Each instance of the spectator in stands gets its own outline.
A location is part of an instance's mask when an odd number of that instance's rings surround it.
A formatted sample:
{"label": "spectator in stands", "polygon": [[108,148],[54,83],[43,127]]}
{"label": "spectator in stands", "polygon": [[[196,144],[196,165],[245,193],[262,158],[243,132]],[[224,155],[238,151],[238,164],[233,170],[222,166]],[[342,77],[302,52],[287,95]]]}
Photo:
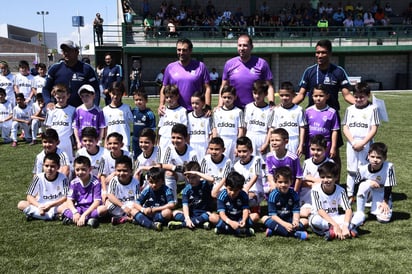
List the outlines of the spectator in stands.
{"label": "spectator in stands", "polygon": [[177,37],[178,35],[178,31],[177,33],[176,26],[177,20],[173,19],[175,18],[170,18],[167,25],[168,33],[167,32],[167,37]]}
{"label": "spectator in stands", "polygon": [[343,25],[345,28],[345,33],[351,35],[352,35],[351,32],[352,34],[355,30],[354,26],[354,22],[352,18],[352,16],[350,13],[344,21],[343,20]]}
{"label": "spectator in stands", "polygon": [[128,96],[132,96],[134,92],[134,91],[138,90],[141,84],[141,82],[140,84],[142,74],[141,61],[140,59],[135,59],[132,61],[132,65],[131,72],[129,76],[130,81],[131,81],[129,90],[128,95]]}
{"label": "spectator in stands", "polygon": [[213,93],[218,93],[218,86],[219,78],[219,74],[216,70],[216,68],[212,68],[212,71],[210,73],[210,84],[212,92]]}
{"label": "spectator in stands", "polygon": [[328,19],[332,19],[333,14],[334,10],[331,3],[329,2],[327,5],[326,9],[327,17]]}
{"label": "spectator in stands", "polygon": [[94,32],[95,32],[98,44],[98,46],[104,45],[103,44],[103,24],[104,20],[101,17],[100,13],[96,13],[96,16],[93,22],[93,24]]}
{"label": "spectator in stands", "polygon": [[114,62],[111,53],[106,53],[104,60],[105,62],[105,66],[103,70],[101,79],[100,83],[103,89],[103,92],[106,97],[105,98],[105,104],[106,106],[110,104],[111,103],[110,88],[111,88],[113,83],[115,82],[119,83],[123,81],[123,72],[122,67]]}
{"label": "spectator in stands", "polygon": [[338,9],[333,15],[332,17],[333,19],[333,25],[336,26],[342,26],[343,24],[344,18],[345,20],[345,15],[342,9]]}
{"label": "spectator in stands", "polygon": [[362,16],[361,14],[357,14],[355,19],[353,23],[356,31],[359,36],[361,36],[363,34],[364,30],[364,22],[362,18]]}
{"label": "spectator in stands", "polygon": [[375,25],[375,21],[371,13],[369,12],[365,12],[363,22],[364,20],[364,25],[368,31],[369,30],[373,28],[372,27]]}
{"label": "spectator in stands", "polygon": [[364,9],[361,3],[362,2],[358,2],[355,8],[355,14],[360,14],[362,16],[364,12]]}
{"label": "spectator in stands", "polygon": [[216,10],[215,7],[210,0],[209,0],[207,5],[206,8],[206,16],[211,17],[213,17],[217,16]]}
{"label": "spectator in stands", "polygon": [[377,25],[384,25],[384,24],[383,20],[385,19],[385,14],[383,9],[382,8],[378,8],[378,9],[374,15],[375,23]]}
{"label": "spectator in stands", "polygon": [[149,13],[143,21],[144,30],[145,36],[146,39],[148,35],[154,37],[154,22],[151,14]]}
{"label": "spectator in stands", "polygon": [[328,33],[329,23],[326,16],[327,15],[325,11],[322,15],[321,19],[317,22],[317,26],[319,30],[322,35],[326,35]]}
{"label": "spectator in stands", "polygon": [[351,5],[351,1],[347,1],[347,3],[344,8],[345,13],[348,14],[352,14],[354,10],[354,8],[352,4]]}
{"label": "spectator in stands", "polygon": [[394,16],[395,16],[395,15],[391,6],[389,2],[386,2],[384,9],[384,11],[385,15],[389,17]]}

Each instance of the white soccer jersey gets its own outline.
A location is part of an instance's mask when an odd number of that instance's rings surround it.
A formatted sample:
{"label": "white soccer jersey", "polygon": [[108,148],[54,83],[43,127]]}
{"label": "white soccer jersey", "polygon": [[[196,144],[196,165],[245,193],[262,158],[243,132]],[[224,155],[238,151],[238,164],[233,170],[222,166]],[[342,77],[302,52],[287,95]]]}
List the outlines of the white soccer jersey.
{"label": "white soccer jersey", "polygon": [[72,125],[74,117],[75,111],[76,109],[72,106],[68,105],[64,107],[59,107],[57,106],[53,109],[48,111],[46,117],[45,122],[46,126],[50,127],[56,130],[59,136],[60,143],[66,142],[70,142],[70,138],[73,133],[73,129]]}
{"label": "white soccer jersey", "polygon": [[211,135],[213,122],[212,121],[212,117],[204,117],[206,116],[196,117],[193,112],[188,114],[188,131],[190,138],[190,144],[194,149],[197,153],[197,158],[202,159],[206,153],[210,135]]}
{"label": "white soccer jersey", "polygon": [[232,164],[231,160],[227,156],[223,155],[224,156],[220,162],[216,163],[211,159],[211,156],[212,155],[208,154],[202,159],[201,164],[201,172],[207,174],[211,176],[215,179],[214,184],[215,185],[219,184],[219,183],[222,179],[227,177],[232,168]]}
{"label": "white soccer jersey", "polygon": [[269,105],[267,105],[264,107],[257,107],[254,102],[253,102],[246,105],[244,110],[246,130],[246,135],[252,141],[253,147],[253,155],[260,155],[259,150],[264,143],[266,139],[268,130],[271,126],[273,117],[272,111]]}
{"label": "white soccer jersey", "polygon": [[370,131],[372,126],[378,126],[380,123],[377,108],[374,104],[369,104],[368,106],[360,109],[355,107],[355,105],[352,105],[347,108],[345,114],[343,121],[343,125],[346,125],[354,139],[355,140],[362,140]]}
{"label": "white soccer jersey", "polygon": [[[0,120],[3,121],[11,115],[13,115],[13,107],[10,101],[9,102],[8,100],[3,103],[0,103]],[[1,123],[0,122],[0,126],[3,126],[10,127],[12,122],[12,119],[9,120],[5,122]],[[8,135],[7,137],[9,137]]]}
{"label": "white soccer jersey", "polygon": [[[40,107],[38,103],[39,102],[34,102],[32,105],[32,115],[38,114],[37,113],[40,109]],[[46,108],[42,108],[42,110],[40,114],[41,117],[46,117],[47,112]]]}
{"label": "white soccer jersey", "polygon": [[186,149],[184,153],[180,154],[178,153],[173,145],[169,145],[166,149],[162,162],[162,163],[166,164],[179,165],[184,165],[191,161],[193,161],[198,162],[196,153],[190,145],[186,145]]}
{"label": "white soccer jersey", "polygon": [[98,152],[97,153],[93,155],[87,152],[87,148],[83,147],[77,151],[76,156],[76,157],[81,156],[85,156],[89,158],[91,162],[92,172],[93,175],[97,177],[98,175],[99,168],[101,161],[101,160],[106,149],[102,147],[99,146],[98,148]]}
{"label": "white soccer jersey", "polygon": [[69,183],[65,175],[58,173],[57,179],[50,181],[46,178],[44,173],[39,173],[34,176],[32,182],[27,191],[27,195],[30,195],[37,198],[37,200],[40,204],[44,204],[56,201],[63,197],[67,195]]}
{"label": "white soccer jersey", "polygon": [[32,87],[33,89],[35,87],[34,82],[34,77],[30,74],[26,76],[25,76],[20,73],[17,73],[14,80],[14,85],[18,87],[19,93],[21,93],[24,95],[25,99],[28,99],[32,91]]}
{"label": "white soccer jersey", "polygon": [[12,107],[16,106],[15,105],[15,95],[13,86],[14,84],[14,80],[15,76],[14,75],[10,73],[7,78],[6,76],[0,75],[0,87],[6,90],[6,97],[7,101],[11,102]]}
{"label": "white soccer jersey", "polygon": [[293,105],[291,108],[287,109],[283,107],[278,107],[274,109],[273,113],[273,117],[272,128],[284,128],[288,133],[290,139],[299,137],[299,131],[300,127],[306,126],[306,122],[304,112],[302,108],[298,105]]}
{"label": "white soccer jersey", "polygon": [[126,185],[120,183],[117,176],[116,176],[114,177],[113,177],[109,184],[108,193],[112,194],[122,202],[124,203],[129,201],[136,202],[140,193],[140,184],[138,180],[136,178],[132,177],[132,179],[130,183]]}
{"label": "white soccer jersey", "polygon": [[130,133],[131,135],[130,125],[133,121],[133,115],[129,105],[123,104],[116,108],[108,105],[103,108],[103,112],[105,120],[107,127],[107,137],[111,132],[116,132],[122,135],[124,144],[123,148],[129,149],[130,141]]}
{"label": "white soccer jersey", "polygon": [[184,107],[180,106],[174,109],[166,108],[164,115],[160,117],[158,125],[159,145],[164,152],[171,143],[171,130],[174,125],[180,123],[186,126],[188,125],[187,116],[187,111]]}
{"label": "white soccer jersey", "polygon": [[138,156],[136,162],[136,167],[134,168],[138,169],[140,167],[148,166],[152,166],[156,164],[161,162],[161,151],[160,147],[154,145],[152,153],[146,157],[143,152]]}
{"label": "white soccer jersey", "polygon": [[46,77],[43,77],[39,75],[36,75],[34,78],[33,83],[34,81],[34,88],[36,88],[36,93],[42,93],[42,90],[45,85],[46,81]]}
{"label": "white soccer jersey", "polygon": [[345,211],[351,208],[348,199],[346,192],[341,186],[335,184],[335,191],[331,194],[325,194],[322,188],[322,184],[316,184],[312,189],[311,193],[312,201],[312,214],[318,214],[318,210],[322,209],[326,211],[329,216],[334,217],[340,215],[338,210],[339,206]]}
{"label": "white soccer jersey", "polygon": [[372,188],[372,198],[371,213],[376,214],[377,206],[377,202],[382,202],[384,199],[384,187],[391,187],[396,186],[396,180],[394,167],[392,163],[385,161],[381,169],[375,172],[371,172],[369,168],[369,164],[359,167],[358,171],[356,176],[355,183],[358,184],[366,180],[372,180],[377,182],[381,186],[378,188]]}
{"label": "white soccer jersey", "polygon": [[[34,174],[38,174],[43,172],[42,167],[43,169],[43,165],[45,154],[44,150],[42,150],[38,155],[37,153],[36,157],[32,173]],[[56,152],[59,156],[60,160],[60,167],[67,166],[71,165],[70,164],[70,163],[67,153],[62,150],[59,148],[57,148]]]}
{"label": "white soccer jersey", "polygon": [[213,118],[213,127],[217,129],[218,135],[223,138],[236,138],[238,134],[238,129],[241,127],[245,127],[244,118],[244,114],[242,110],[238,107],[234,107],[229,110],[225,109],[221,107],[214,113]]}
{"label": "white soccer jersey", "polygon": [[249,183],[252,177],[256,176],[257,174],[258,178],[254,185],[250,188],[249,192],[259,193],[262,197],[263,196],[264,190],[263,191],[262,176],[262,167],[261,169],[262,162],[261,158],[257,156],[252,156],[251,160],[247,163],[243,164],[240,160],[235,163],[233,169],[245,177],[245,184]]}
{"label": "white soccer jersey", "polygon": [[[109,175],[113,172],[115,171],[115,163],[116,159],[112,157],[111,153],[109,150],[105,149],[101,159],[100,162],[99,171],[98,173],[102,175],[108,176]],[[130,155],[129,151],[123,150],[122,149],[123,155],[123,156],[127,156],[130,157]]]}

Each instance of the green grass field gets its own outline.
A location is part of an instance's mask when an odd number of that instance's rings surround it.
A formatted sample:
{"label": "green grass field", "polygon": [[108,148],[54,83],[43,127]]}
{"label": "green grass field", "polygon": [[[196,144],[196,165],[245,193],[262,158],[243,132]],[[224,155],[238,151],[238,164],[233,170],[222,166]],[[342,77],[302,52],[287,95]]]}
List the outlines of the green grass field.
{"label": "green grass field", "polygon": [[[89,227],[62,226],[61,222],[26,221],[23,215],[16,207],[18,201],[25,198],[25,193],[32,177],[31,172],[35,156],[41,149],[41,145],[31,146],[21,143],[16,149],[8,145],[0,145],[0,198],[2,202],[0,232],[0,273],[212,273],[401,273],[412,273],[411,248],[412,244],[410,212],[412,204],[409,198],[412,194],[412,186],[409,181],[409,160],[412,156],[411,141],[412,127],[408,126],[410,106],[412,99],[412,92],[378,93],[377,97],[385,100],[391,122],[381,124],[375,140],[387,143],[389,147],[388,160],[394,162],[398,186],[394,188],[394,208],[393,221],[388,224],[380,224],[373,220],[367,222],[360,230],[360,237],[352,240],[327,242],[311,232],[309,241],[300,242],[293,238],[285,238],[277,237],[265,238],[264,233],[259,233],[253,238],[237,238],[226,235],[215,235],[212,231],[198,230],[192,231],[185,229],[174,231],[155,232],[131,224],[127,224],[114,227],[110,224],[101,224],[99,228],[94,230]],[[150,107],[156,111],[157,99],[151,99]],[[345,150],[341,147],[341,155],[345,155]],[[131,99],[125,99],[126,103],[132,103]]]}

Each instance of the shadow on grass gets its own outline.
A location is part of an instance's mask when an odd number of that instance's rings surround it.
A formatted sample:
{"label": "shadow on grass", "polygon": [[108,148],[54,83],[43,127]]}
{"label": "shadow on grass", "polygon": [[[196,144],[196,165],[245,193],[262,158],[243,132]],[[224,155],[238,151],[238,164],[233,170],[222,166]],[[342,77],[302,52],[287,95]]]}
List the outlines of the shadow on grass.
{"label": "shadow on grass", "polygon": [[394,201],[398,201],[407,200],[407,195],[404,193],[398,193],[392,192],[392,200]]}
{"label": "shadow on grass", "polygon": [[393,211],[392,214],[392,221],[390,222],[395,222],[399,220],[409,220],[410,218],[410,213],[406,212]]}

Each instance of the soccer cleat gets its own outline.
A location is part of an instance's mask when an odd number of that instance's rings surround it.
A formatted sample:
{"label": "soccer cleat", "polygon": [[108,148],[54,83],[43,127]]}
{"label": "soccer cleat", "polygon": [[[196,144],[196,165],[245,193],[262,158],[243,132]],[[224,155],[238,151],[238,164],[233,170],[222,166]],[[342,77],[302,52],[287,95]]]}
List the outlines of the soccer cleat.
{"label": "soccer cleat", "polygon": [[211,226],[210,222],[206,222],[204,223],[203,224],[203,228],[206,230],[211,230]]}
{"label": "soccer cleat", "polygon": [[123,217],[112,217],[111,221],[112,225],[114,225],[123,224],[127,222],[127,217],[121,216]]}
{"label": "soccer cleat", "polygon": [[247,229],[247,233],[246,231],[247,236],[255,236],[255,232],[253,228],[251,228]]}
{"label": "soccer cleat", "polygon": [[33,214],[26,214],[25,217],[27,222],[29,222],[33,220],[34,218],[33,219]]}
{"label": "soccer cleat", "polygon": [[354,227],[349,230],[349,231],[352,238],[357,238],[359,234],[358,233],[357,229]]}
{"label": "soccer cleat", "polygon": [[62,224],[65,225],[70,225],[74,223],[75,222],[71,221],[73,220],[67,217],[64,217],[62,220]]}
{"label": "soccer cleat", "polygon": [[168,229],[170,230],[174,230],[182,228],[182,222],[178,221],[170,221],[168,224]]}
{"label": "soccer cleat", "polygon": [[17,142],[15,141],[13,141],[11,145],[12,147],[16,147],[17,146]]}
{"label": "soccer cleat", "polygon": [[152,228],[154,229],[152,230],[158,231],[162,231],[163,227],[162,229],[162,224],[159,222],[154,222]]}
{"label": "soccer cleat", "polygon": [[214,229],[215,234],[218,234],[216,235],[221,234],[221,232],[217,227]]}
{"label": "soccer cleat", "polygon": [[328,231],[326,232],[324,237],[326,241],[330,241],[336,238],[336,235],[333,229],[333,226],[330,226]]}
{"label": "soccer cleat", "polygon": [[97,228],[99,225],[99,223],[98,219],[94,218],[90,218],[87,222],[87,225],[92,227],[93,228]]}
{"label": "soccer cleat", "polygon": [[304,240],[308,240],[308,233],[305,231],[297,231],[294,233],[294,237],[298,239],[303,241]]}
{"label": "soccer cleat", "polygon": [[267,228],[265,233],[266,237],[271,237],[273,233],[273,230],[269,228]]}

